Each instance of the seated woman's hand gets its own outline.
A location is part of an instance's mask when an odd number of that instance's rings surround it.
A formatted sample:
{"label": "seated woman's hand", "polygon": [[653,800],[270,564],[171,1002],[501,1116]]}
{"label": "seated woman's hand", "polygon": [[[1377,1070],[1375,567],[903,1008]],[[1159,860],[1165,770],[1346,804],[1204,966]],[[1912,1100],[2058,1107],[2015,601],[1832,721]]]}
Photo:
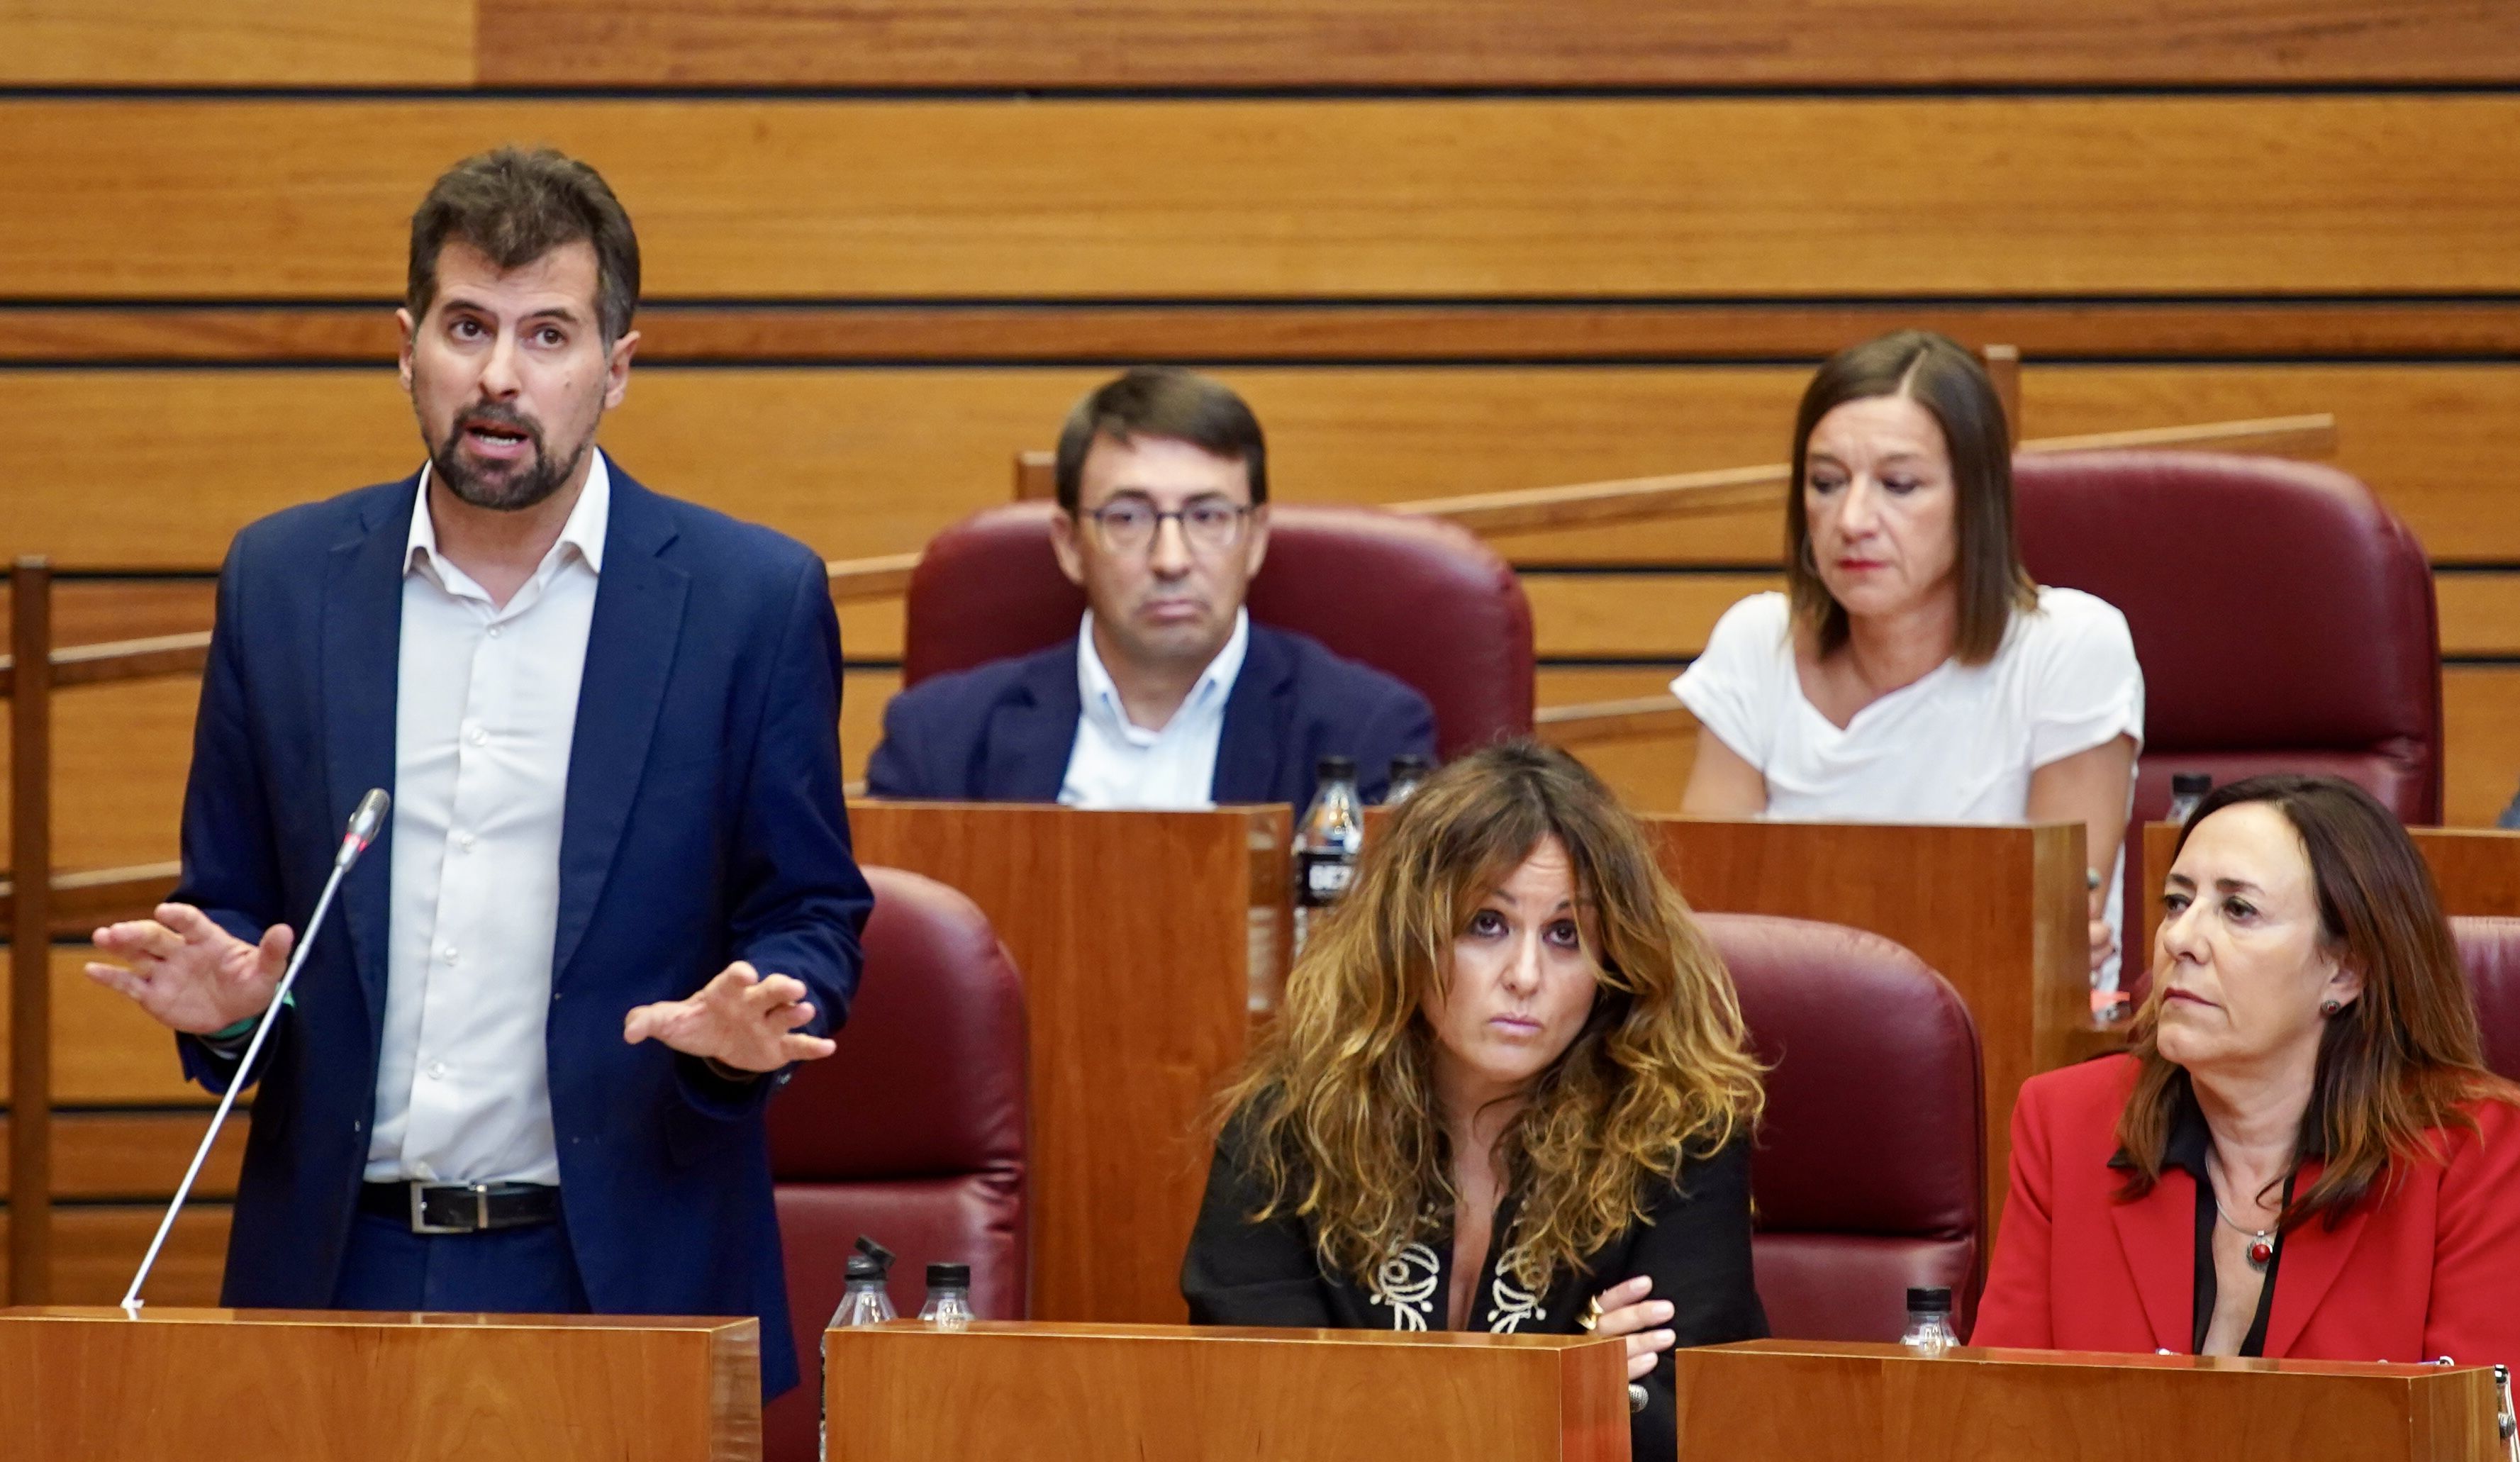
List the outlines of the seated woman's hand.
{"label": "seated woman's hand", "polygon": [[1598,1316],[1592,1328],[1597,1337],[1627,1337],[1627,1376],[1632,1381],[1642,1380],[1653,1371],[1660,1353],[1672,1348],[1676,1339],[1673,1330],[1657,1328],[1672,1319],[1675,1307],[1668,1302],[1650,1299],[1651,1276],[1640,1275],[1601,1291],[1594,1302]]}

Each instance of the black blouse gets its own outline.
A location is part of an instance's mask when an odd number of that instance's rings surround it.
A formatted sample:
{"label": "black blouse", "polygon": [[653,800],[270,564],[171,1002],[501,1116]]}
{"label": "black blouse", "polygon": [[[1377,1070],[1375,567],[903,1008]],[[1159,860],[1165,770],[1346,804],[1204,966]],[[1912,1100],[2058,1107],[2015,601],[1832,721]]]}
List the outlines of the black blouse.
{"label": "black blouse", "polygon": [[[1674,1181],[1658,1182],[1647,1200],[1645,1219],[1587,1258],[1586,1273],[1555,1273],[1544,1293],[1530,1293],[1497,1270],[1517,1205],[1509,1194],[1496,1212],[1469,1327],[1500,1333],[1574,1334],[1594,1294],[1642,1273],[1653,1277],[1650,1297],[1674,1305],[1671,1328],[1680,1347],[1767,1337],[1768,1323],[1753,1282],[1748,1142],[1743,1137],[1707,1159],[1687,1161]],[[1424,1330],[1452,1328],[1448,1310],[1453,1245],[1449,1232],[1403,1245],[1380,1263],[1372,1284],[1363,1287],[1323,1267],[1309,1225],[1284,1214],[1255,1224],[1250,1218],[1269,1196],[1251,1173],[1232,1129],[1217,1145],[1201,1209],[1183,1263],[1182,1286],[1194,1324]],[[1632,1454],[1640,1462],[1669,1462],[1676,1454],[1672,1355],[1665,1353],[1643,1383],[1647,1404],[1632,1418]]]}
{"label": "black blouse", "polygon": [[[2202,1354],[2219,1296],[2219,1280],[2212,1248],[2219,1214],[2207,1160],[2211,1145],[2211,1130],[2188,1084],[2181,1077],[2163,1153],[2165,1165],[2182,1168],[2190,1174],[2195,1188],[2193,1267],[2191,1312],[2191,1353]],[[2279,1231],[2274,1237],[2254,1317],[2237,1352],[2241,1356],[2262,1357],[2284,1246]],[[2316,1129],[2305,1123],[2304,1154],[2313,1153],[2319,1145],[2315,1135]],[[2111,1167],[2133,1167],[2123,1150],[2112,1159]],[[2282,1198],[2287,1205],[2293,1196],[2293,1179],[2287,1175]]]}

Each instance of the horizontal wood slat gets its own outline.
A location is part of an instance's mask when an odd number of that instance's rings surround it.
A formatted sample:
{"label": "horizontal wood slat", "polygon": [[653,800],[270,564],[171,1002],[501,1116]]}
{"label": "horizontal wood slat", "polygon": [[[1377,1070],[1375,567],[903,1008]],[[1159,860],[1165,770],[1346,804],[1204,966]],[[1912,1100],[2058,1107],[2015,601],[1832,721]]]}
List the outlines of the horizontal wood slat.
{"label": "horizontal wood slat", "polygon": [[[2345,299],[2276,301],[2239,298],[2168,301],[1867,302],[1367,305],[1292,302],[1194,305],[647,304],[639,314],[641,364],[1138,362],[1293,362],[1771,361],[1820,358],[1848,343],[1902,327],[1932,328],[1970,344],[2016,343],[2035,368],[2057,358],[2417,358],[2520,356],[2520,302]],[[0,363],[382,363],[391,362],[398,344],[389,303],[367,305],[0,305]]]}
{"label": "horizontal wood slat", "polygon": [[[80,968],[94,953],[88,946],[59,946],[52,958],[53,1097],[56,1106],[211,1106],[216,1098],[182,1080],[174,1038],[126,997],[88,979]],[[6,1051],[0,1048],[0,1079],[7,1073]],[[7,1012],[0,1009],[0,1033],[8,1027]]]}
{"label": "horizontal wood slat", "polygon": [[[407,402],[384,370],[165,371],[0,370],[0,556],[41,551],[63,568],[214,568],[238,526],[279,508],[411,470],[421,456]],[[835,559],[910,552],[956,518],[1008,499],[1011,453],[1048,440],[1073,400],[1109,376],[1106,369],[653,369],[634,371],[627,403],[605,423],[604,440],[624,466],[652,485],[786,530]],[[1218,374],[1247,396],[1270,433],[1273,489],[1287,500],[1387,502],[1778,462],[1787,454],[1791,414],[1809,371],[1790,366],[1534,368],[1234,368]],[[2505,444],[2520,416],[2520,365],[2050,366],[2024,372],[2024,434],[2049,436],[2332,411],[2338,419],[2336,463],[2369,482],[2408,519],[2437,560],[2520,560]],[[1678,523],[1507,535],[1493,540],[1517,562],[1774,562],[1781,539],[1780,512],[1763,509]]]}
{"label": "horizontal wood slat", "polygon": [[1551,5],[1522,0],[1368,0],[1205,4],[1190,0],[1123,0],[1076,9],[1024,0],[763,3],[759,0],[508,0],[482,7],[480,71],[484,83],[593,85],[779,84],[857,87],[1762,86],[2503,80],[2520,79],[2520,24],[2499,8],[2470,0],[2107,0],[2068,6],[1989,6],[1957,0],[1813,0],[1788,6],[1733,5],[1718,0],[1582,0]]}
{"label": "horizontal wood slat", "polygon": [[[53,1194],[59,1200],[171,1198],[209,1123],[209,1110],[181,1112],[56,1112],[51,1123],[51,1170]],[[243,1155],[248,1116],[239,1109],[223,1129],[195,1187],[196,1197],[214,1199],[233,1197]],[[0,1147],[0,1195],[5,1195],[9,1170],[7,1151]],[[7,1131],[9,1118],[0,1114],[0,1135]]]}
{"label": "horizontal wood slat", "polygon": [[349,5],[334,0],[12,0],[0,9],[0,86],[265,86],[468,85],[474,76],[475,0],[398,0],[392,5]]}
{"label": "horizontal wood slat", "polygon": [[[506,140],[545,140],[601,165],[640,224],[650,292],[668,297],[973,298],[1397,297],[2506,291],[2520,288],[2520,176],[2505,165],[2520,96],[2405,95],[1356,101],[1041,101],[19,100],[0,102],[0,132],[35,143],[0,151],[0,274],[12,298],[379,298],[398,293],[409,215],[432,177],[457,157]],[[1148,138],[1185,166],[1148,166]]]}
{"label": "horizontal wood slat", "polygon": [[[52,1215],[52,1265],[50,1302],[68,1305],[118,1305],[161,1217],[162,1205],[56,1206]],[[216,1306],[232,1218],[232,1207],[223,1203],[191,1203],[175,1223],[143,1296],[145,1304],[163,1307]],[[8,1214],[0,1208],[0,1241],[5,1241]],[[6,1274],[6,1250],[0,1248],[0,1277]]]}

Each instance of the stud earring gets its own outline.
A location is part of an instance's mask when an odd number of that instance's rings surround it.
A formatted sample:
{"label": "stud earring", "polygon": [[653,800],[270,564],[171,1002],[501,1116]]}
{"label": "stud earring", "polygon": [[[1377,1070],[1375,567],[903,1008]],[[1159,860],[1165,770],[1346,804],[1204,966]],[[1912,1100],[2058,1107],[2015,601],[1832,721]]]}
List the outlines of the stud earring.
{"label": "stud earring", "polygon": [[2331,1017],[2340,1012],[2343,1007],[2341,1001],[2331,998],[2321,1002],[2319,1008],[2322,1015]]}

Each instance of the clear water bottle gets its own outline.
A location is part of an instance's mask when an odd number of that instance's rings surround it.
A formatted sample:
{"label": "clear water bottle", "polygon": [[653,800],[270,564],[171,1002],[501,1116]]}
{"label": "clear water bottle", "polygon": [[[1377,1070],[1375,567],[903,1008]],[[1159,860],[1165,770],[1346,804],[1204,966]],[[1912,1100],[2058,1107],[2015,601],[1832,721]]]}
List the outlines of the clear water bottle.
{"label": "clear water bottle", "polygon": [[969,1303],[970,1273],[968,1264],[932,1263],[926,1268],[926,1299],[917,1318],[939,1330],[961,1331],[968,1328],[973,1317]]}
{"label": "clear water bottle", "polygon": [[2213,780],[2210,775],[2191,772],[2174,773],[2171,781],[2172,794],[2166,815],[2167,821],[2183,825],[2193,814],[2205,796],[2212,790]]}
{"label": "clear water bottle", "polygon": [[1397,806],[1416,791],[1419,782],[1432,771],[1432,761],[1427,757],[1412,753],[1396,757],[1391,761],[1384,806]]}
{"label": "clear water bottle", "polygon": [[[896,1256],[862,1233],[846,1263],[843,1295],[828,1328],[880,1324],[897,1318],[887,1288],[888,1274]],[[828,1456],[828,1394],[819,1427],[824,1442],[817,1455]],[[822,1348],[827,1372],[829,1363],[827,1337]]]}
{"label": "clear water bottle", "polygon": [[1313,914],[1333,905],[1347,890],[1362,847],[1363,825],[1355,761],[1345,756],[1325,756],[1317,764],[1317,793],[1297,823],[1292,845],[1294,865],[1292,951],[1299,954],[1305,944]]}
{"label": "clear water bottle", "polygon": [[1944,1287],[1912,1288],[1907,1290],[1908,1319],[1901,1343],[1910,1352],[1926,1357],[1937,1357],[1959,1344],[1950,1324],[1952,1291]]}

